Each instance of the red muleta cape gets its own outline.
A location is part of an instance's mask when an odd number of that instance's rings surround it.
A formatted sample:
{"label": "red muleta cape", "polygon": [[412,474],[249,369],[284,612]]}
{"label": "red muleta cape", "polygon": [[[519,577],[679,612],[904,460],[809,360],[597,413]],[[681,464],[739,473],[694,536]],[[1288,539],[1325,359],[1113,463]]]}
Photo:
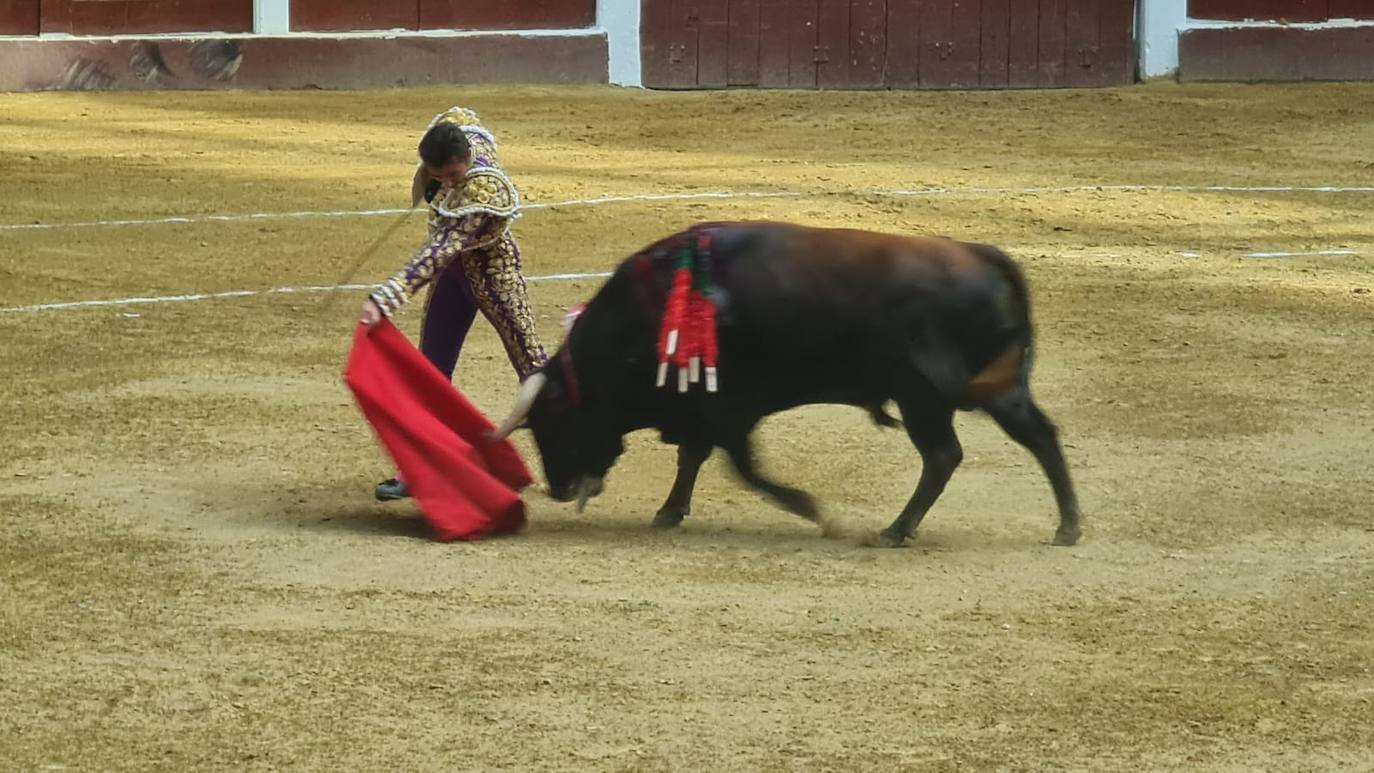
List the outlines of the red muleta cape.
{"label": "red muleta cape", "polygon": [[360,408],[395,463],[398,472],[440,541],[473,540],[496,534],[518,532],[525,524],[525,508],[518,492],[532,483],[532,476],[515,449],[508,441],[493,442],[485,436],[496,428],[408,340],[390,321],[384,320],[371,331],[359,324],[343,377]]}

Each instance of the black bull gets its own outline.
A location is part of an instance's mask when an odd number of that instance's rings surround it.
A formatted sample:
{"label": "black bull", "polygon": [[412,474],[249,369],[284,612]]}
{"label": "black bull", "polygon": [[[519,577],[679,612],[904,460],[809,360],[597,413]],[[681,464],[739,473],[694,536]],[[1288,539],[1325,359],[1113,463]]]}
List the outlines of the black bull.
{"label": "black bull", "polygon": [[[756,467],[749,435],[764,417],[796,406],[825,403],[863,406],[881,423],[893,423],[881,409],[890,400],[897,404],[907,433],[924,460],[914,496],[881,536],[884,545],[902,545],[942,492],[964,455],[952,422],[956,410],[983,410],[1036,457],[1051,482],[1060,515],[1054,544],[1073,545],[1080,536],[1080,512],[1054,426],[1032,401],[1028,381],[1034,346],[1027,291],[1020,267],[999,249],[980,244],[763,222],[701,225],[662,240],[625,261],[589,303],[550,364],[525,383],[515,409],[498,433],[506,434],[523,422],[533,431],[552,497],[581,504],[601,490],[605,476],[623,451],[623,436],[638,429],[658,429],[664,442],[679,446],[677,478],[654,524],[674,527],[688,514],[699,468],[717,446],[725,451],[742,479],[793,513],[817,521],[819,511],[808,493],[767,480]],[[666,388],[655,386],[659,326],[681,243],[704,230],[709,233],[718,319],[720,392],[708,395],[699,385],[680,395],[672,378]]]}

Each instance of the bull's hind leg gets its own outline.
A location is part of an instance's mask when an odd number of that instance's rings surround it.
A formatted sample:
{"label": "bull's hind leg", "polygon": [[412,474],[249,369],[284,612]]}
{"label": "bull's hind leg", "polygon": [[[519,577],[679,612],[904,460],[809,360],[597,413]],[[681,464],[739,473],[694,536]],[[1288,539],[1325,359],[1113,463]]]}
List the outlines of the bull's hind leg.
{"label": "bull's hind leg", "polygon": [[1054,540],[1054,545],[1073,546],[1081,536],[1079,506],[1061,448],[1055,426],[1035,404],[1026,388],[1021,386],[985,406],[986,410],[1011,438],[1028,449],[1034,455],[1049,479],[1056,499],[1060,521]]}
{"label": "bull's hind leg", "polygon": [[700,468],[710,455],[713,447],[709,444],[694,444],[684,443],[678,447],[678,464],[676,477],[667,499],[657,513],[653,521],[653,526],[660,528],[672,528],[678,526],[686,516],[690,514],[692,496]]}
{"label": "bull's hind leg", "polygon": [[761,476],[756,467],[749,439],[746,435],[723,446],[736,470],[744,482],[767,495],[788,511],[812,521],[819,521],[819,510],[813,498],[806,492],[778,484]]}
{"label": "bull's hind leg", "polygon": [[953,426],[953,410],[943,406],[937,407],[930,404],[931,398],[898,400],[904,423],[910,438],[922,457],[922,471],[916,490],[906,506],[893,523],[880,533],[880,543],[886,547],[900,547],[916,528],[943,491],[953,473],[962,461],[963,452]]}

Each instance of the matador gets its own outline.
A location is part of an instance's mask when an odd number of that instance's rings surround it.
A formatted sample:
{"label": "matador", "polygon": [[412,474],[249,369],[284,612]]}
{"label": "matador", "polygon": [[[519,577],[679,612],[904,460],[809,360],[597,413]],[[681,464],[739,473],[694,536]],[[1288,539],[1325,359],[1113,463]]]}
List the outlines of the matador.
{"label": "matador", "polygon": [[[519,192],[499,164],[495,139],[472,110],[454,107],[434,118],[419,143],[419,158],[412,185],[412,207],[425,198],[429,206],[428,240],[400,271],[374,288],[363,306],[362,323],[369,326],[391,316],[426,286],[430,287],[421,328],[420,351],[443,373],[452,379],[465,339],[479,309],[498,332],[514,369],[522,382],[542,366],[547,358],[536,332],[521,265],[521,255],[509,226],[520,213]],[[405,483],[394,478],[377,485],[376,497],[383,501],[408,497]]]}

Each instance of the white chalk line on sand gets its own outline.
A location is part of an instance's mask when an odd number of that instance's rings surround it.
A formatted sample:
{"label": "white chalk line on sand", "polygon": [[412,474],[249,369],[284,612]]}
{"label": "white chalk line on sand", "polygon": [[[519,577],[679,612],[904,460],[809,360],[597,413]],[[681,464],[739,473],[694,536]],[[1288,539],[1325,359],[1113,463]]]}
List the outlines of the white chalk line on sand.
{"label": "white chalk line on sand", "polygon": [[[177,303],[270,295],[322,293],[349,290],[369,290],[375,285],[351,284],[291,287],[281,287],[262,290],[243,290],[163,296],[135,297],[119,299],[75,301],[0,308],[0,313],[25,313],[82,308]],[[530,282],[607,278],[612,275],[608,272],[568,273],[525,277]]]}
{"label": "white chalk line on sand", "polygon": [[[614,195],[549,203],[525,204],[525,209],[545,209],[642,201],[678,201],[703,199],[770,198],[798,198],[808,196],[856,195],[907,197],[971,194],[976,195],[1006,195],[1108,191],[1260,192],[1374,193],[1374,187],[1324,186],[1177,186],[1151,185],[1082,185],[1078,186],[1003,188],[992,187],[885,189],[808,193],[794,191],[694,192],[651,194]],[[282,294],[316,293],[370,289],[371,285],[342,284],[325,286],[281,287],[262,290],[247,290],[49,303],[0,308],[0,314],[23,313],[72,309],[188,302]],[[60,224],[0,224],[0,230],[51,229],[138,225],[181,224],[298,218],[396,215],[407,209],[374,209],[350,211],[312,211],[231,215],[178,216],[157,219],[96,221]],[[609,272],[560,274],[526,277],[531,282],[603,278],[610,276]],[[1359,254],[1348,251],[1332,250],[1313,253],[1251,253],[1247,257],[1292,257],[1310,254],[1319,255]],[[1179,253],[1194,258],[1193,253]]]}
{"label": "white chalk line on sand", "polygon": [[[1242,257],[1255,258],[1281,258],[1335,256],[1357,256],[1363,254],[1359,251],[1350,249],[1326,249],[1310,251],[1290,251],[1256,252],[1244,253]],[[1177,255],[1189,258],[1200,258],[1203,253],[1196,251],[1177,251]]]}
{"label": "white chalk line on sand", "polygon": [[[527,203],[523,208],[533,210],[632,202],[683,201],[710,199],[756,199],[848,196],[927,197],[969,195],[1024,195],[1044,193],[1123,192],[1314,193],[1374,193],[1374,186],[1231,186],[1131,185],[1078,185],[1051,187],[938,187],[903,189],[867,189],[805,192],[793,191],[719,191],[615,195],[547,203]],[[401,208],[361,210],[272,212],[236,214],[182,215],[148,219],[103,220],[67,223],[16,223],[0,224],[0,231],[17,230],[52,230],[103,227],[165,225],[314,218],[333,218],[396,215],[408,210]]]}
{"label": "white chalk line on sand", "polygon": [[1329,249],[1304,252],[1256,252],[1248,253],[1246,257],[1257,258],[1275,258],[1298,257],[1321,256],[1353,256],[1361,254],[1357,251],[1348,249]]}
{"label": "white chalk line on sand", "polygon": [[[24,306],[0,308],[0,313],[27,313],[84,308],[192,302],[196,301],[251,297],[268,295],[322,293],[341,291],[358,291],[372,289],[373,285],[357,284],[341,284],[293,287],[281,287],[262,290],[245,290],[163,296],[135,297],[119,299],[92,300],[39,304]],[[1331,249],[1305,252],[1251,252],[1243,255],[1249,258],[1277,258],[1323,256],[1352,256],[1361,255],[1359,251],[1347,249]],[[609,278],[612,272],[591,272],[587,273],[565,273],[525,277],[530,282],[557,281]],[[1189,258],[1200,258],[1202,253],[1194,251],[1178,251],[1178,255]]]}
{"label": "white chalk line on sand", "polygon": [[[66,223],[0,224],[0,230],[58,230],[68,228],[85,228],[117,226],[169,225],[287,219],[363,217],[401,214],[409,210],[402,208],[338,211],[304,211],[226,215],[190,215],[138,220],[115,220]],[[639,201],[668,201],[702,199],[752,198],[794,198],[806,195],[798,192],[718,192],[707,192],[608,196],[548,203],[525,203],[521,209],[535,210]]]}

